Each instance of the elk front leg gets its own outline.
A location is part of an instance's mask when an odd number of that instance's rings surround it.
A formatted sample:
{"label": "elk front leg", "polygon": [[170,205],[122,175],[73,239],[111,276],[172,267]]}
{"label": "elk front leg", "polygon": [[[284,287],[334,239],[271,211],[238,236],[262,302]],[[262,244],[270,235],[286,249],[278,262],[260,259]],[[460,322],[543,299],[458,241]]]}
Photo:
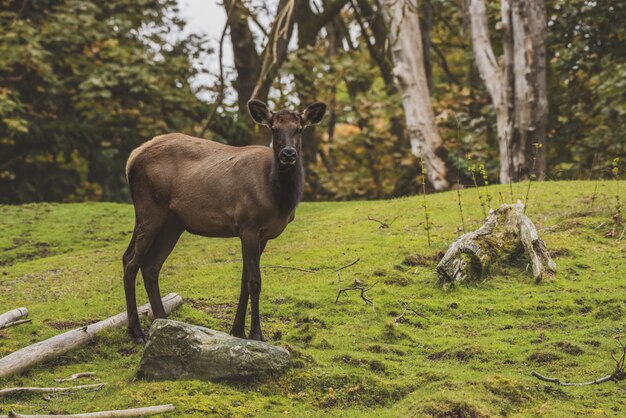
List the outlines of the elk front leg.
{"label": "elk front leg", "polygon": [[261,331],[259,309],[259,303],[261,288],[260,259],[261,249],[261,245],[257,236],[242,236],[242,248],[244,267],[246,271],[248,280],[248,289],[251,307],[251,326],[248,338],[253,340],[264,341]]}
{"label": "elk front leg", "polygon": [[[239,301],[234,322],[231,331],[231,335],[240,338],[245,338],[245,320],[249,296],[248,279],[249,275],[245,262],[243,268]],[[262,254],[268,241],[264,240],[260,245],[259,253]]]}
{"label": "elk front leg", "polygon": [[241,283],[241,287],[239,301],[236,314],[233,325],[231,331],[231,335],[240,338],[245,338],[245,322],[246,312],[248,304],[249,295],[248,282],[248,271],[246,267],[246,263],[244,261]]}

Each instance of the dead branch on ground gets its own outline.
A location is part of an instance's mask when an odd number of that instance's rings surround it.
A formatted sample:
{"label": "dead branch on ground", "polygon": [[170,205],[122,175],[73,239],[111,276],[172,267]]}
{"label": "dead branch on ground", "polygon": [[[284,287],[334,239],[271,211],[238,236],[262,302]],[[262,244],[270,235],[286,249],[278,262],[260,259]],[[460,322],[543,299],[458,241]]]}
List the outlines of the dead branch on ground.
{"label": "dead branch on ground", "polygon": [[425,319],[427,319],[426,315],[423,313],[409,307],[408,303],[402,302],[400,302],[400,304],[403,309],[402,313],[397,317],[393,320],[396,326],[400,323],[401,319],[405,316],[406,312],[410,312],[421,317]]}
{"label": "dead branch on ground", "polygon": [[314,271],[309,269],[302,268],[290,266],[278,265],[265,265],[261,267],[264,268],[283,269],[288,269],[305,272],[306,273],[314,273]]}
{"label": "dead branch on ground", "polygon": [[361,286],[353,286],[341,289],[341,277],[339,272],[337,272],[338,278],[338,291],[336,299],[334,304],[337,304],[341,294],[351,291],[356,290],[360,291],[360,296],[366,303],[371,305],[375,312],[374,302],[365,295],[366,292],[372,288],[376,283],[372,285],[367,287]]}
{"label": "dead branch on ground", "polygon": [[354,261],[337,269],[336,269],[333,271],[338,272],[354,265],[360,261],[362,259],[359,257]]}
{"label": "dead branch on ground", "polygon": [[380,224],[379,228],[382,229],[388,229],[399,216],[396,216],[396,217],[392,219],[392,221],[388,223],[386,222],[381,221],[372,217],[368,216],[367,219],[367,220],[376,222]]}
{"label": "dead branch on ground", "polygon": [[54,378],[55,382],[64,382],[73,380],[85,377],[91,377],[96,375],[96,373],[94,372],[82,372],[80,373],[76,373],[67,378],[63,378],[55,379]]}
{"label": "dead branch on ground", "polygon": [[626,378],[625,364],[626,358],[626,344],[622,343],[620,339],[620,335],[615,338],[622,351],[622,352],[618,359],[612,351],[611,356],[616,363],[614,371],[609,375],[591,381],[581,382],[565,382],[558,378],[553,378],[544,376],[534,371],[531,372],[531,375],[543,381],[557,384],[563,386],[584,386],[604,383],[610,381],[618,382]]}
{"label": "dead branch on ground", "polygon": [[17,325],[31,321],[31,319],[22,319],[28,316],[28,309],[24,307],[20,307],[7,312],[0,315],[0,329],[2,329]]}
{"label": "dead branch on ground", "polygon": [[[93,324],[66,332],[21,349],[0,359],[0,377],[5,377],[25,371],[37,364],[59,357],[69,351],[93,340],[96,334],[106,329],[119,327],[127,323],[127,313],[123,312],[119,314]],[[168,313],[182,305],[182,298],[173,292],[162,298],[165,312]],[[138,315],[151,315],[151,308],[149,303],[138,307]]]}
{"label": "dead branch on ground", "polygon": [[15,394],[28,393],[54,393],[71,392],[85,390],[98,390],[102,388],[107,383],[97,383],[99,384],[82,385],[78,386],[66,387],[18,387],[8,388],[0,390],[0,397],[6,396],[10,396]]}
{"label": "dead branch on ground", "polygon": [[176,409],[171,403],[166,405],[161,405],[148,407],[127,409],[125,410],[116,410],[87,413],[77,414],[55,415],[51,415],[47,414],[43,415],[28,415],[20,414],[14,411],[9,412],[9,418],[59,418],[63,417],[82,418],[101,418],[124,417],[133,417],[153,415],[172,412]]}

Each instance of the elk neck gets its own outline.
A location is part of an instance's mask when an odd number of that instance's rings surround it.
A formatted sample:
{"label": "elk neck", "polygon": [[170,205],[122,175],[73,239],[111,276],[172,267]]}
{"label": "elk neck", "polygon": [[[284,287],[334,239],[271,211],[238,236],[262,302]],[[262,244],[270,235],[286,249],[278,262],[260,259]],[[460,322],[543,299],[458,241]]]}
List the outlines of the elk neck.
{"label": "elk neck", "polygon": [[273,194],[282,215],[289,215],[297,206],[302,196],[304,180],[304,173],[302,161],[299,155],[295,164],[290,166],[282,166],[277,158],[274,154],[270,181]]}

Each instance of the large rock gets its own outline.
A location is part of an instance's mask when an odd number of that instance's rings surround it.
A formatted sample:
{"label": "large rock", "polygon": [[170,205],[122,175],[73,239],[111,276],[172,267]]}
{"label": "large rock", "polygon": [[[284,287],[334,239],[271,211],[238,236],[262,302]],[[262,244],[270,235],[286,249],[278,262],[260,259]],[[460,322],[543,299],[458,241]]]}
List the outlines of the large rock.
{"label": "large rock", "polygon": [[213,380],[238,378],[282,371],[290,365],[290,353],[283,348],[256,341],[240,339],[218,331],[173,320],[157,319],[152,324],[137,376],[151,380],[166,380],[184,378],[192,378]]}

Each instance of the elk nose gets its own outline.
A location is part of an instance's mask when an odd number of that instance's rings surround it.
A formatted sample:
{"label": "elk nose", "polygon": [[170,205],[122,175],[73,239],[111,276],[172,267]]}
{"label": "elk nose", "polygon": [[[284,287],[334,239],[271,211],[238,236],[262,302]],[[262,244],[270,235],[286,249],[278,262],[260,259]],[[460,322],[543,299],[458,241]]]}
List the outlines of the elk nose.
{"label": "elk nose", "polygon": [[279,156],[280,160],[284,163],[291,164],[295,162],[297,153],[294,147],[286,147],[280,152]]}

